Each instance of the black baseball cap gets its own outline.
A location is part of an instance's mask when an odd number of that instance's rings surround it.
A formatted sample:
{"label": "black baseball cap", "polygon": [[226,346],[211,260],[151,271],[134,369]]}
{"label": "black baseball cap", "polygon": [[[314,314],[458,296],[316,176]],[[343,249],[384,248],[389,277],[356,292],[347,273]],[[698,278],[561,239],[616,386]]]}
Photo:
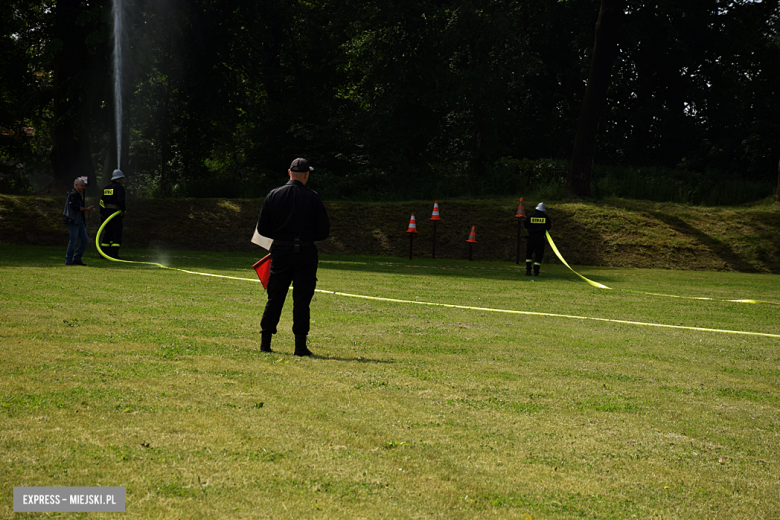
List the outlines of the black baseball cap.
{"label": "black baseball cap", "polygon": [[313,168],[309,164],[307,160],[303,158],[297,158],[291,163],[290,170],[296,172],[302,172],[313,171]]}

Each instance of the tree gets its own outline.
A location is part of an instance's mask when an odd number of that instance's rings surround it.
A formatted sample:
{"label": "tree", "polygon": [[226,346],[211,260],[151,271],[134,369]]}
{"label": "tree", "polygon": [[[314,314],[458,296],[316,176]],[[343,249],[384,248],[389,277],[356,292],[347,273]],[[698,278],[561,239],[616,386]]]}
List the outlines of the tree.
{"label": "tree", "polygon": [[[106,73],[99,71],[99,55],[105,55],[107,36],[102,7],[94,7],[80,0],[58,0],[53,7],[53,16],[50,21],[49,44],[56,48],[51,65],[53,81],[53,104],[51,161],[55,181],[67,187],[75,176],[88,175],[94,179],[95,168],[92,159],[92,149],[90,139],[90,128],[100,101],[98,94],[102,92],[107,79]],[[96,52],[96,47],[103,47],[103,52]]]}
{"label": "tree", "polygon": [[[259,196],[279,181],[291,157],[305,155],[318,165],[318,190],[337,189],[340,196],[347,196],[355,178],[371,196],[426,197],[445,186],[466,186],[475,195],[518,185],[514,165],[523,159],[571,158],[566,189],[580,196],[589,196],[593,163],[686,168],[697,181],[714,182],[717,169],[761,183],[774,176],[780,121],[779,0],[659,0],[652,2],[616,0],[544,0],[517,2],[502,0],[422,0],[410,3],[393,0],[233,0],[131,0],[126,19],[125,91],[122,163],[152,195]],[[0,10],[0,170],[25,171],[36,157],[51,155],[50,167],[63,184],[95,168],[109,174],[116,165],[109,5],[85,0],[6,0]],[[599,10],[596,32],[579,22]]]}
{"label": "tree", "polygon": [[659,0],[655,2],[632,2],[627,4],[621,32],[620,52],[613,67],[613,75],[607,99],[608,111],[603,111],[595,160],[600,164],[611,163],[683,169],[715,182],[715,177],[756,180],[773,179],[778,152],[777,137],[780,131],[780,98],[780,53],[778,47],[778,0],[755,2],[751,0],[681,2],[674,0]]}
{"label": "tree", "polygon": [[566,190],[580,197],[590,196],[590,187],[599,121],[611,79],[611,71],[618,49],[618,36],[626,0],[602,0],[598,19],[595,30],[595,41],[591,61],[591,65],[577,127]]}
{"label": "tree", "polygon": [[49,109],[51,93],[50,76],[41,64],[48,61],[46,41],[40,37],[47,7],[42,0],[17,0],[0,4],[0,193],[26,193],[32,189],[27,176],[29,172],[48,169],[50,142],[48,136],[47,121],[50,117]]}

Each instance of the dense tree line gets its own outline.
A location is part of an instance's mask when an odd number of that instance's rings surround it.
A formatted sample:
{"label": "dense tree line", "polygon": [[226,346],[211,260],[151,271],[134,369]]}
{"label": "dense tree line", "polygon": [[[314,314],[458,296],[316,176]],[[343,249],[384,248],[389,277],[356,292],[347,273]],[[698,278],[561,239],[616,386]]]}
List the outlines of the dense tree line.
{"label": "dense tree line", "polygon": [[[148,195],[259,196],[278,182],[293,156],[306,155],[317,167],[316,184],[329,197],[351,197],[368,190],[376,196],[427,197],[450,185],[466,186],[479,193],[501,192],[504,177],[520,174],[522,160],[549,158],[571,161],[570,188],[578,194],[588,194],[588,173],[571,187],[577,163],[657,167],[696,172],[705,178],[774,179],[780,154],[780,4],[779,0],[628,0],[418,0],[116,0],[124,4],[122,169],[142,183]],[[31,174],[41,170],[64,184],[80,173],[102,178],[117,166],[112,68],[113,30],[110,4],[97,0],[6,0],[0,9],[0,192],[24,192]],[[596,24],[607,7],[615,16],[606,19],[601,54]],[[581,132],[591,144],[577,153]]]}

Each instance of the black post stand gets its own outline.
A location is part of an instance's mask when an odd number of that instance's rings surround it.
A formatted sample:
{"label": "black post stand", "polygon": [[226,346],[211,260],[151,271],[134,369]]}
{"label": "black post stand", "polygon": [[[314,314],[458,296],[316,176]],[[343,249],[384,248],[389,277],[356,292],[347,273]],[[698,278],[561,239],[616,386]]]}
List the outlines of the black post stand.
{"label": "black post stand", "polygon": [[436,253],[436,221],[433,221],[433,240],[432,255],[432,259],[435,259]]}

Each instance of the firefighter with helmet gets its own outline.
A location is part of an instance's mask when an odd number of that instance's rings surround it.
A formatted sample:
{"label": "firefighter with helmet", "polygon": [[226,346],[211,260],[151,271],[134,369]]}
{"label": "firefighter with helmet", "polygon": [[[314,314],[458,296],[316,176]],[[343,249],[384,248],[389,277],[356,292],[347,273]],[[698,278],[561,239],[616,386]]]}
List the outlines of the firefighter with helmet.
{"label": "firefighter with helmet", "polygon": [[121,211],[121,214],[111,220],[105,227],[101,239],[100,246],[108,257],[119,259],[119,250],[122,241],[123,223],[123,218],[126,212],[124,180],[125,176],[121,170],[117,169],[112,173],[111,183],[104,188],[100,201],[100,213],[102,222],[104,222],[113,214],[117,211]]}
{"label": "firefighter with helmet", "polygon": [[[526,258],[526,276],[532,275],[532,267],[534,276],[538,276],[540,271],[541,265],[545,250],[546,238],[546,232],[551,229],[551,224],[550,219],[546,212],[547,210],[545,203],[541,202],[536,206],[535,211],[525,220],[524,227],[528,230],[529,234],[527,239]],[[535,263],[533,260],[535,256]]]}

